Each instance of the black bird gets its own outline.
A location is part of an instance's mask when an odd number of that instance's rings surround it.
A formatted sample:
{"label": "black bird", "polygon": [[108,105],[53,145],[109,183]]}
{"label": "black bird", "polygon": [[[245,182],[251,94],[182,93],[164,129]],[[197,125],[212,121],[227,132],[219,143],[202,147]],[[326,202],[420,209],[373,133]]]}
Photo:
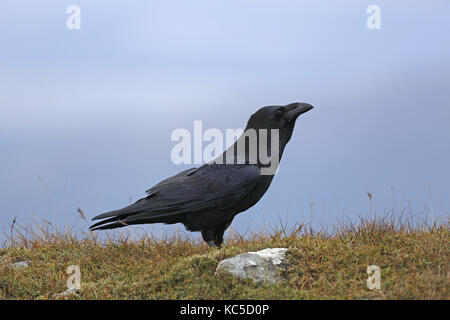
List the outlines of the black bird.
{"label": "black bird", "polygon": [[[260,109],[250,117],[244,132],[238,141],[212,162],[205,164],[200,167],[186,170],[159,183],[147,191],[147,196],[124,208],[98,215],[92,219],[106,219],[91,226],[89,230],[112,229],[135,224],[158,223],[173,224],[182,222],[188,231],[200,231],[205,242],[212,246],[221,246],[224,233],[231,223],[235,215],[248,209],[258,202],[270,185],[286,145],[291,137],[297,117],[313,108],[309,103],[292,103],[285,106],[267,106]],[[252,131],[256,133],[257,144],[252,138]],[[264,147],[266,141],[266,154],[260,152]],[[271,139],[278,133],[279,140]],[[267,157],[271,158],[272,163],[268,163]],[[270,129],[279,129],[274,131]]]}

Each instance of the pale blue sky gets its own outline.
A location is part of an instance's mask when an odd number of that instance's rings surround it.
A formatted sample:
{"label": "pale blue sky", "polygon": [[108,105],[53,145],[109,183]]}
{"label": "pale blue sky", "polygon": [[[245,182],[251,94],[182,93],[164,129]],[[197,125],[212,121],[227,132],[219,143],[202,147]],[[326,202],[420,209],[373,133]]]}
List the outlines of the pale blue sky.
{"label": "pale blue sky", "polygon": [[[242,128],[251,114],[261,106],[301,101],[313,104],[316,108],[299,119],[292,138],[282,160],[279,172],[268,192],[255,207],[236,217],[232,226],[240,232],[250,229],[254,231],[265,222],[274,227],[280,218],[291,223],[313,220],[314,228],[332,225],[345,214],[352,219],[369,212],[368,191],[375,193],[377,211],[410,205],[413,213],[423,214],[425,206],[433,208],[435,216],[448,216],[450,209],[450,57],[450,3],[444,0],[424,1],[205,1],[37,1],[3,0],[0,4],[0,162],[0,225],[6,228],[14,217],[25,223],[32,213],[56,223],[83,226],[74,210],[80,206],[88,217],[127,205],[130,196],[134,201],[143,196],[147,188],[186,167],[173,165],[169,155],[175,143],[170,141],[170,133],[177,128],[193,129],[193,120],[203,120],[204,128]],[[66,9],[71,3],[81,7],[81,30],[68,30]],[[371,3],[381,7],[381,30],[368,30],[366,9]],[[170,232],[173,228],[157,225],[152,229]],[[46,181],[47,193],[38,179],[39,175]]]}

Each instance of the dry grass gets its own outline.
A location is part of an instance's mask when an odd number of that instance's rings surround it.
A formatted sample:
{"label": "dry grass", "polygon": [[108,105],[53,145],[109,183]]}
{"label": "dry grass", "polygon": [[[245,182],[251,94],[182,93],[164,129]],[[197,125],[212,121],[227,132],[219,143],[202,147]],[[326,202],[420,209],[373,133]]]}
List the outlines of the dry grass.
{"label": "dry grass", "polygon": [[[448,224],[412,226],[390,217],[371,219],[363,219],[357,224],[344,224],[331,233],[308,231],[300,225],[289,230],[283,225],[271,232],[263,232],[244,237],[234,233],[229,233],[223,249],[214,249],[185,237],[178,235],[163,240],[146,235],[137,240],[119,236],[101,241],[95,233],[77,235],[69,230],[57,230],[48,222],[43,222],[32,228],[26,228],[15,223],[11,228],[8,241],[0,251],[0,299],[55,299],[54,295],[65,290],[67,277],[66,268],[70,265],[79,265],[81,272],[81,293],[65,297],[72,299],[450,299],[449,234]],[[249,280],[238,279],[226,274],[214,275],[219,260],[244,252],[260,250],[269,247],[285,247],[290,248],[284,273],[287,281],[277,284],[256,284]],[[379,265],[381,272],[381,290],[369,290],[366,285],[368,265]],[[18,261],[28,261],[29,267],[15,268],[10,265]],[[80,209],[80,217],[85,216]]]}

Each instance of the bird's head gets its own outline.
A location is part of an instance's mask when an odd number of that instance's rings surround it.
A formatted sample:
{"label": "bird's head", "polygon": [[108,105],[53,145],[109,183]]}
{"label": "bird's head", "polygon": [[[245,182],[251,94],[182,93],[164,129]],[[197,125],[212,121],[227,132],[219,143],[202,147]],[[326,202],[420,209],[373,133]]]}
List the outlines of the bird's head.
{"label": "bird's head", "polygon": [[277,168],[285,147],[291,137],[297,117],[313,108],[310,104],[304,103],[292,103],[285,106],[267,106],[260,109],[251,116],[243,133],[235,144],[229,147],[225,153],[215,160],[220,159],[220,163],[247,163],[258,164],[261,168],[261,174],[272,176],[275,174]]}
{"label": "bird's head", "polygon": [[269,131],[272,129],[279,129],[280,146],[285,146],[291,137],[296,120],[300,115],[312,109],[314,107],[307,103],[300,103],[296,102],[283,106],[267,106],[260,109],[251,116],[247,124],[246,130],[251,128],[256,130],[265,129]]}

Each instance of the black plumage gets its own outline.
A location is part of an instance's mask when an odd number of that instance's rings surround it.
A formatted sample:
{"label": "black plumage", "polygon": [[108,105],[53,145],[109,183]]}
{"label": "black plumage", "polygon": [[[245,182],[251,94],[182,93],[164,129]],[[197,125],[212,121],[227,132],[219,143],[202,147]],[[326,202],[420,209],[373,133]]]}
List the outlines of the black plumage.
{"label": "black plumage", "polygon": [[[277,151],[280,160],[286,145],[291,137],[295,122],[299,115],[312,109],[311,105],[304,103],[293,103],[286,106],[268,106],[260,109],[250,117],[243,135],[228,150],[233,149],[234,155],[231,159],[225,157],[225,152],[213,162],[194,168],[183,171],[176,175],[162,181],[147,191],[147,196],[124,208],[100,214],[92,219],[105,219],[91,226],[90,230],[112,229],[134,224],[157,223],[183,223],[188,231],[200,231],[204,240],[210,245],[220,246],[223,241],[223,234],[231,223],[235,215],[251,207],[258,202],[268,188],[273,178],[274,174],[261,174],[263,169],[271,166],[259,158],[259,145],[254,150],[247,146],[243,154],[239,153],[237,146],[240,139],[245,139],[245,133],[250,129],[255,129],[258,142],[261,138],[259,129],[278,129],[279,135],[278,150],[274,150],[271,144],[270,134],[267,142],[268,148],[267,154],[270,155]],[[252,152],[256,153],[252,159]],[[250,161],[256,157],[257,161]]]}

